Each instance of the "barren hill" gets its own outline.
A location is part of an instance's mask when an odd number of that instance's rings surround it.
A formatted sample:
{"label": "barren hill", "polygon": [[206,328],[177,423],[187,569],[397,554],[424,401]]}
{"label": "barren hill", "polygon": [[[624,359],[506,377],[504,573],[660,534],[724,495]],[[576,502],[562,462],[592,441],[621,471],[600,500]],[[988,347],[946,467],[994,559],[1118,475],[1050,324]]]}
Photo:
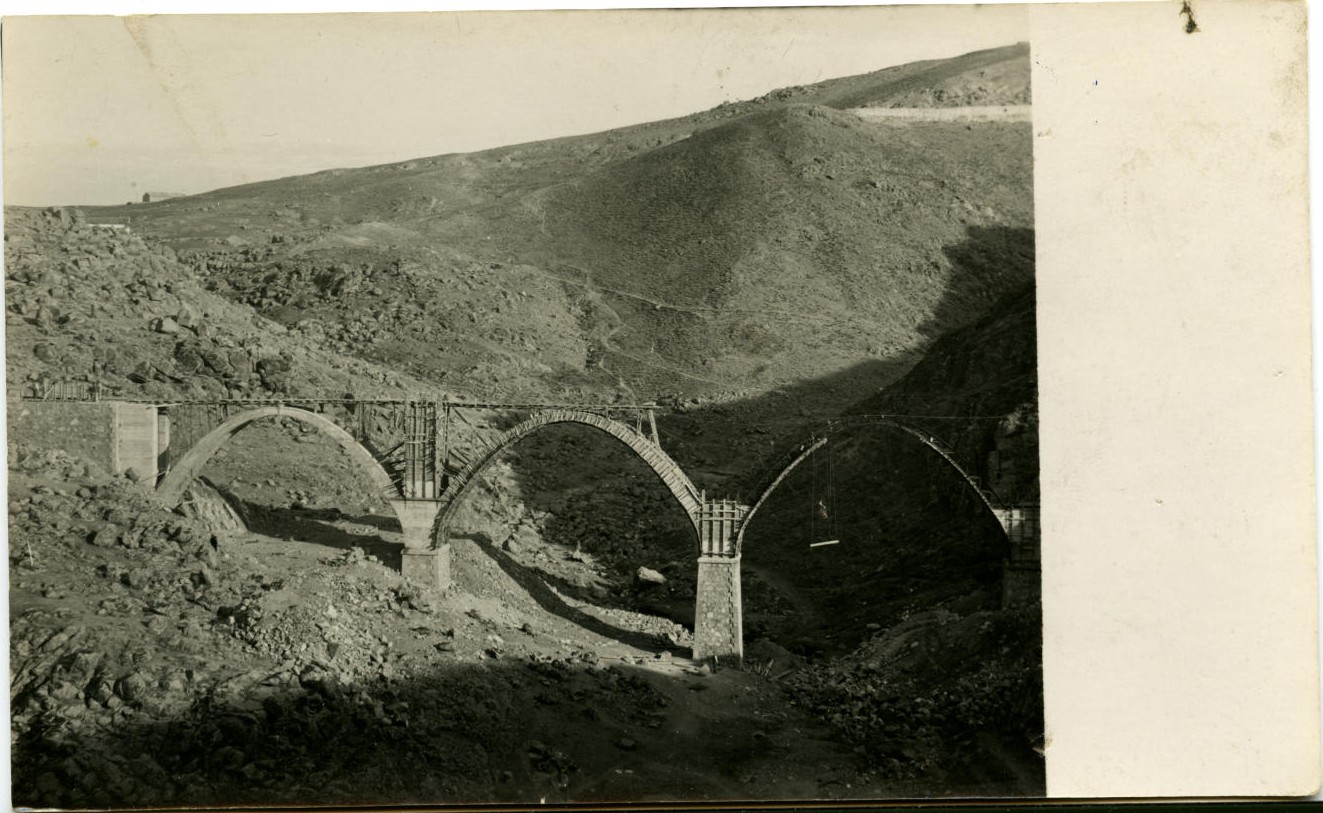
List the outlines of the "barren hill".
{"label": "barren hill", "polygon": [[[1022,103],[1028,98],[1028,46],[1021,45],[784,90],[693,116],[590,135],[358,169],[334,170],[138,206],[97,209],[92,216],[130,218],[135,230],[167,241],[206,270],[210,286],[291,327],[311,318],[333,333],[364,319],[380,323],[371,340],[350,342],[345,352],[405,367],[430,346],[446,360],[414,371],[458,390],[545,396],[620,392],[645,399],[668,393],[742,395],[845,370],[862,358],[900,361],[899,374],[935,336],[977,317],[997,296],[1028,279],[1023,262],[1005,252],[1002,230],[1031,228],[1031,143],[1028,123],[864,122],[844,108]],[[402,283],[373,285],[364,299],[346,299],[333,290],[298,290],[299,279],[353,274],[365,270]],[[877,389],[885,379],[854,382],[860,396]],[[973,268],[961,260],[972,254],[993,259]]]}

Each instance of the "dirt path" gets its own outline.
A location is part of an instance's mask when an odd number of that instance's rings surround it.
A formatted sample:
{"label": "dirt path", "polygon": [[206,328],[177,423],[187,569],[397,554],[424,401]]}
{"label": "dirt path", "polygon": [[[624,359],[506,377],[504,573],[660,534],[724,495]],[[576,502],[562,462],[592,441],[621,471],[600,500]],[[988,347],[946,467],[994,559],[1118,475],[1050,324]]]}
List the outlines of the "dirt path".
{"label": "dirt path", "polygon": [[937,108],[893,108],[875,107],[857,108],[847,111],[866,121],[895,123],[918,122],[1028,122],[1032,120],[1032,107],[1028,105],[1002,105],[992,106],[941,107]]}

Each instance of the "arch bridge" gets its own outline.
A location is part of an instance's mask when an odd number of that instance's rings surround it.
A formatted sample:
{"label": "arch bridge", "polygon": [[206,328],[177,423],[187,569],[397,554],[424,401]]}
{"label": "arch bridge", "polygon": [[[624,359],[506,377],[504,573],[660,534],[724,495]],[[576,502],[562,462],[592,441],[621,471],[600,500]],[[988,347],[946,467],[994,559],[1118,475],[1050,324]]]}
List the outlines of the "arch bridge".
{"label": "arch bridge", "polygon": [[[739,658],[742,654],[742,613],[737,535],[747,507],[730,500],[709,499],[662,448],[656,426],[655,405],[570,405],[417,401],[291,400],[275,401],[203,401],[155,404],[158,440],[156,494],[169,505],[177,506],[208,461],[240,430],[260,420],[290,418],[313,427],[337,442],[394,510],[403,531],[402,573],[406,579],[443,588],[453,581],[449,528],[469,491],[501,453],[537,431],[553,425],[576,424],[602,431],[650,467],[692,524],[698,557],[698,581],[694,657]],[[497,432],[483,420],[493,414],[522,413],[523,419]]]}
{"label": "arch bridge", "polygon": [[281,400],[229,400],[161,402],[112,401],[115,461],[133,461],[143,481],[153,484],[158,498],[176,508],[209,460],[244,428],[262,420],[291,419],[312,427],[338,444],[357,465],[374,491],[390,503],[403,529],[402,575],[410,580],[444,588],[451,583],[450,527],[466,495],[501,453],[545,427],[568,424],[588,426],[607,435],[648,466],[691,522],[697,562],[694,658],[738,660],[742,657],[742,602],[739,566],[746,526],[791,473],[842,430],[870,423],[910,435],[943,459],[972,487],[1012,541],[1031,532],[1036,546],[1036,508],[1008,508],[960,464],[953,453],[936,438],[882,414],[837,419],[769,465],[750,505],[738,500],[708,498],[661,446],[655,419],[656,405],[575,405],[293,398]]}

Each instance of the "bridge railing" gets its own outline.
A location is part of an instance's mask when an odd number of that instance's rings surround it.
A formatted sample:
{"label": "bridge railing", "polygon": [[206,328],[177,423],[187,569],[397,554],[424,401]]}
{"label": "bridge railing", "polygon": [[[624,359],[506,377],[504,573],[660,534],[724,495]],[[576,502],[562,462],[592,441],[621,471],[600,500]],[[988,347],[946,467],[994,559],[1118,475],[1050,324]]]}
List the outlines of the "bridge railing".
{"label": "bridge railing", "polygon": [[[461,414],[469,410],[539,412],[573,410],[605,415],[625,424],[632,417],[634,433],[658,443],[654,404],[591,404],[587,405],[491,403],[432,399],[385,399],[283,395],[261,398],[150,399],[119,396],[119,391],[96,381],[41,378],[25,382],[11,389],[10,396],[25,400],[52,401],[113,401],[157,406],[162,450],[158,466],[167,472],[200,440],[238,412],[265,407],[288,407],[330,417],[371,453],[385,469],[395,492],[407,499],[437,499],[443,494],[451,477],[468,466],[470,460],[483,457],[493,439],[479,435],[476,446],[454,443],[450,431],[451,417],[478,429]],[[384,452],[374,448],[374,441],[389,440]]]}
{"label": "bridge railing", "polygon": [[20,384],[18,397],[27,400],[56,401],[99,401],[113,398],[115,391],[111,388],[96,381],[60,380],[41,379]]}

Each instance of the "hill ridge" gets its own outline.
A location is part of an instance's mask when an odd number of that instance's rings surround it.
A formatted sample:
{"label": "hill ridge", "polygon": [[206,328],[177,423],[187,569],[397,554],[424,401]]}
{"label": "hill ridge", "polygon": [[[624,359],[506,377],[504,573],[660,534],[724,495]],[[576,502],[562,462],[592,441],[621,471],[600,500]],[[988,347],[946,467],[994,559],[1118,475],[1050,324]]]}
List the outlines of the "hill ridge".
{"label": "hill ridge", "polygon": [[[453,391],[512,398],[691,397],[736,399],[880,360],[896,376],[940,334],[976,318],[1004,292],[1030,278],[1004,236],[1032,226],[1032,137],[1027,122],[865,122],[839,107],[865,103],[955,105],[1028,94],[1028,48],[1020,44],[781,90],[685,117],[592,134],[361,168],[329,170],[143,205],[87,209],[94,218],[131,217],[133,232],[172,247],[206,288],[336,352],[398,369]],[[848,398],[863,397],[891,381],[857,376]]]}

